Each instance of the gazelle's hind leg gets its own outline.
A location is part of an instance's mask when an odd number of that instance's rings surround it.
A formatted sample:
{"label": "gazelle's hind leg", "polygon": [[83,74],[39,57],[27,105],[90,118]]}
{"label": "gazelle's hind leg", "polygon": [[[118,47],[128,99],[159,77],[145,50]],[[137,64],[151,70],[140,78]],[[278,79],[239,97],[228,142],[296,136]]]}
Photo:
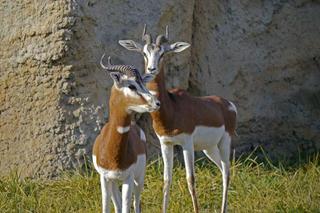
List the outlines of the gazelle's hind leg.
{"label": "gazelle's hind leg", "polygon": [[213,162],[215,163],[221,172],[222,172],[222,168],[221,161],[220,151],[218,147],[218,146],[215,145],[214,147],[211,147],[211,149],[203,150],[204,154]]}
{"label": "gazelle's hind leg", "polygon": [[191,196],[194,209],[194,212],[197,213],[199,212],[199,207],[196,194],[195,178],[194,163],[194,150],[193,143],[192,139],[188,139],[183,146],[183,153],[186,171],[186,175],[189,192]]}
{"label": "gazelle's hind leg", "polygon": [[141,193],[143,189],[143,181],[144,183],[143,179],[142,181],[139,182],[141,183],[135,182],[133,192],[134,190],[134,201],[133,206],[134,204],[134,209],[135,213],[140,213],[141,211],[141,204],[140,200],[141,196]]}
{"label": "gazelle's hind leg", "polygon": [[223,195],[221,212],[227,212],[227,198],[229,182],[230,168],[230,155],[231,143],[231,139],[230,135],[226,132],[223,136],[221,140],[218,145],[220,153],[221,159],[222,172],[223,182]]}

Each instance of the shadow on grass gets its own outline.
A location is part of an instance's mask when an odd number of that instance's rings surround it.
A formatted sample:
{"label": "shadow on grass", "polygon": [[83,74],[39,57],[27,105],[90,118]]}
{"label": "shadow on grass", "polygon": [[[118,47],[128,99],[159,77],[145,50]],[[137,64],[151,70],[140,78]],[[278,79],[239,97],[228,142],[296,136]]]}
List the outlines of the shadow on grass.
{"label": "shadow on grass", "polygon": [[[289,157],[287,155],[279,156],[275,158],[271,159],[262,146],[258,146],[250,153],[245,153],[240,155],[236,157],[235,151],[231,157],[232,165],[243,164],[247,166],[254,166],[263,165],[265,169],[274,170],[278,170],[280,169],[288,171],[303,167],[311,162],[315,163],[316,165],[320,165],[320,152],[309,153],[303,152],[298,152],[297,155]],[[201,156],[196,158],[195,163],[196,166],[202,168],[207,168],[216,167],[213,162],[210,161],[206,156],[202,154]],[[177,164],[183,165],[180,161]]]}

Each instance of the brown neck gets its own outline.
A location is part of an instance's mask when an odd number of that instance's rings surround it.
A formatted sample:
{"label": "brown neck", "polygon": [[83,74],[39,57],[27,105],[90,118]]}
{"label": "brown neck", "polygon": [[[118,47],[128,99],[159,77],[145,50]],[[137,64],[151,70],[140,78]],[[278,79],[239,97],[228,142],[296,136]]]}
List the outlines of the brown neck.
{"label": "brown neck", "polygon": [[127,110],[126,104],[124,104],[123,100],[124,99],[120,97],[123,96],[120,91],[118,91],[113,85],[109,102],[109,121],[110,125],[117,126],[123,126],[121,127],[129,126],[131,122],[131,114],[128,113]]}
{"label": "brown neck", "polygon": [[159,110],[151,113],[152,119],[153,119],[153,123],[157,122],[159,124],[163,126],[168,120],[169,122],[172,117],[173,113],[172,104],[173,104],[165,85],[165,77],[164,66],[163,62],[159,65],[160,71],[156,77],[151,82],[147,83],[147,88],[151,91],[156,92],[157,99],[161,102],[161,106]]}
{"label": "brown neck", "polygon": [[[103,139],[103,143],[101,149],[109,152],[101,155],[102,156],[108,156],[108,158],[113,158],[119,164],[125,160],[127,153],[129,140],[128,142],[129,131],[124,133],[120,133],[117,128],[124,128],[130,126],[131,122],[131,114],[127,113],[125,104],[122,102],[123,98],[120,98],[122,94],[115,88],[113,86],[111,93],[109,104],[109,115],[108,130],[102,135]],[[113,157],[109,156],[112,155]]]}

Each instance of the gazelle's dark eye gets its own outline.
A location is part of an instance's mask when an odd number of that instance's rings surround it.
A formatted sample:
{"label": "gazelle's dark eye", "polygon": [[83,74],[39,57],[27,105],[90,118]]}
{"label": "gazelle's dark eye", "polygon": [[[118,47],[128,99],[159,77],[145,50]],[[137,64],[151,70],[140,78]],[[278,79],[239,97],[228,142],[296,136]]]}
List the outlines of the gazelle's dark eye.
{"label": "gazelle's dark eye", "polygon": [[137,89],[134,85],[130,85],[128,86],[129,88],[130,89],[134,91],[138,90]]}

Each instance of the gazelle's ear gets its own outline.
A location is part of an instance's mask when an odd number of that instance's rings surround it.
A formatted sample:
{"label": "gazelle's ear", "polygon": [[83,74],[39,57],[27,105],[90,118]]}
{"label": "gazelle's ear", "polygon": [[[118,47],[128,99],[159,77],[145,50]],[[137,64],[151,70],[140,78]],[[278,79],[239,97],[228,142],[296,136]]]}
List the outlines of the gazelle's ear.
{"label": "gazelle's ear", "polygon": [[119,40],[119,44],[129,50],[134,51],[141,52],[143,48],[142,45],[131,40]]}
{"label": "gazelle's ear", "polygon": [[145,84],[151,81],[155,78],[155,76],[151,74],[144,74],[142,77],[143,83]]}
{"label": "gazelle's ear", "polygon": [[167,51],[172,51],[177,53],[182,51],[188,48],[189,46],[190,48],[190,44],[186,42],[178,42],[174,43],[168,46],[167,49],[168,47]]}
{"label": "gazelle's ear", "polygon": [[110,75],[114,82],[114,85],[115,83],[118,87],[120,85],[121,79],[121,74],[118,72],[111,72]]}

